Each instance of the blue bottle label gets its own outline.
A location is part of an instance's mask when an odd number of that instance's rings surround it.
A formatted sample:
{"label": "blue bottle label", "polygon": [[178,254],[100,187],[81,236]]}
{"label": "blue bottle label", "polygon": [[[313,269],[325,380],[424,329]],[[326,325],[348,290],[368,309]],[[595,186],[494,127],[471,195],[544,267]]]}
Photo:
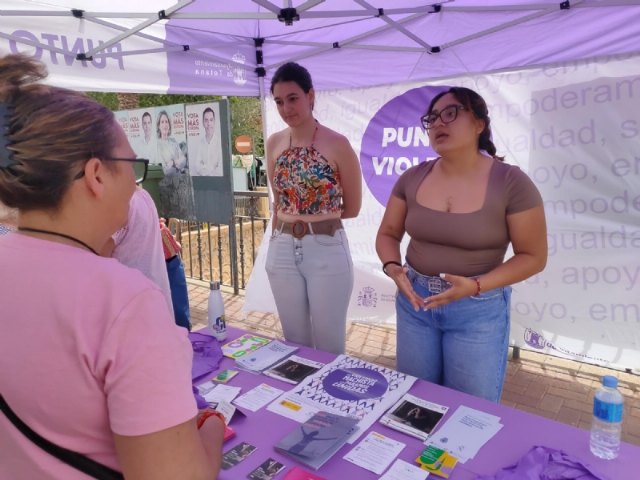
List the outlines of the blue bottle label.
{"label": "blue bottle label", "polygon": [[622,421],[623,411],[623,405],[620,403],[614,404],[603,401],[595,397],[594,402],[593,413],[595,417],[601,420],[612,423],[617,423]]}

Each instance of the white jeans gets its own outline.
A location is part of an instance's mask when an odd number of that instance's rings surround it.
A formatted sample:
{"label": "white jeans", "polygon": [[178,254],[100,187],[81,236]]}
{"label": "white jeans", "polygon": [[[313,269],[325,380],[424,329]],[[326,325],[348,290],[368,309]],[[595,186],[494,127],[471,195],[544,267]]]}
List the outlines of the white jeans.
{"label": "white jeans", "polygon": [[266,269],[286,340],[338,354],[344,353],[346,337],[346,316],[354,281],[353,266],[346,234],[341,228],[335,232],[334,236],[310,234],[298,239],[289,234],[284,234],[276,231],[270,241],[266,262]]}

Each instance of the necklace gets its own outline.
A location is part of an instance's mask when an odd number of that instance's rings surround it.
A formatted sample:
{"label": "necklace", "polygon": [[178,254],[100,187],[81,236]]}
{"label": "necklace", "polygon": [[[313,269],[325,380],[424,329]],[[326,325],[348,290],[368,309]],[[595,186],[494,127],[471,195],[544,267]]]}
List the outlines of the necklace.
{"label": "necklace", "polygon": [[86,243],[72,236],[65,234],[57,232],[41,229],[32,228],[24,227],[18,227],[18,231],[37,233],[45,234],[55,236],[61,237],[72,241],[84,247],[96,255],[99,255],[96,250],[95,250],[90,246]]}
{"label": "necklace", "polygon": [[[315,120],[316,125],[312,135],[311,142],[311,147],[314,144],[316,136],[318,129],[319,121]],[[292,135],[291,129],[290,128],[289,135],[289,148],[292,148],[293,143],[292,140],[293,140]],[[307,147],[302,147],[305,148]]]}

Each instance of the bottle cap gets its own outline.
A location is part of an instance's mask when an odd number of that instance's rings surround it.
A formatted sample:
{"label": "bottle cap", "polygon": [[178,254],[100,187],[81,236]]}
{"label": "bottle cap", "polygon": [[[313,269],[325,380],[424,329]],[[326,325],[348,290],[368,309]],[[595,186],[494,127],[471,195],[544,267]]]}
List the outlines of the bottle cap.
{"label": "bottle cap", "polygon": [[212,281],[211,283],[210,281],[210,290],[219,290],[220,288],[220,283],[216,281]]}
{"label": "bottle cap", "polygon": [[618,384],[618,380],[616,376],[607,375],[602,377],[602,384],[606,387],[612,388],[616,388]]}

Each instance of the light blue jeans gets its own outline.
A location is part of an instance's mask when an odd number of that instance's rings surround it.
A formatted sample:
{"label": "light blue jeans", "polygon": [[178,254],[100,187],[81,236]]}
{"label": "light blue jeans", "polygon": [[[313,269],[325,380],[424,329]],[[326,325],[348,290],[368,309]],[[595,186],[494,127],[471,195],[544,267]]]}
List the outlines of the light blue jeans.
{"label": "light blue jeans", "polygon": [[[508,351],[511,287],[502,287],[458,300],[447,305],[430,310],[416,312],[403,294],[398,293],[396,300],[397,320],[397,370],[460,391],[496,402],[500,401],[504,380]],[[409,267],[408,276],[416,293],[425,298],[438,293],[437,285],[428,285],[438,283],[439,277],[425,277]]]}
{"label": "light blue jeans", "polygon": [[345,352],[346,332],[346,316],[354,281],[353,266],[346,234],[343,229],[338,229],[334,235],[310,234],[298,239],[289,234],[280,233],[276,231],[270,240],[266,262],[266,270],[277,308],[285,338],[290,341],[337,354]]}

